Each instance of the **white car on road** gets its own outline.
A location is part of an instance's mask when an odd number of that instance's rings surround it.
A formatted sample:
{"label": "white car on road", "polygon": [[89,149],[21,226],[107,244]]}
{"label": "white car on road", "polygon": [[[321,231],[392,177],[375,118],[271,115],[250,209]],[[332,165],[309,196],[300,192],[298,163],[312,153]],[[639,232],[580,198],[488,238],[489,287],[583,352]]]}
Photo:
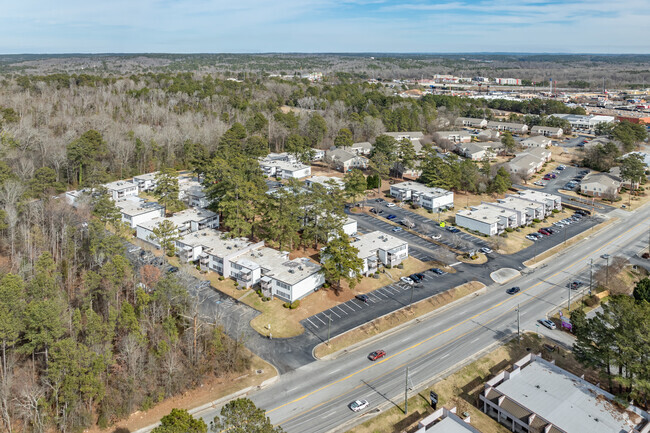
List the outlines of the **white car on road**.
{"label": "white car on road", "polygon": [[493,252],[493,250],[487,247],[482,247],[480,250],[481,252],[485,254],[489,254]]}
{"label": "white car on road", "polygon": [[365,400],[357,400],[349,404],[350,409],[354,411],[354,412],[358,412],[368,407],[369,403]]}

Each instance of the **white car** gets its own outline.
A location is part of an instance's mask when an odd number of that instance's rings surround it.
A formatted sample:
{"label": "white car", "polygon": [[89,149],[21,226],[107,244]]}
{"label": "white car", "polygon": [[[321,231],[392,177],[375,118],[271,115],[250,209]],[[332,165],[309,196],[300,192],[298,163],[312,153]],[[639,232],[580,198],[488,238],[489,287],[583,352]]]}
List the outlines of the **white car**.
{"label": "white car", "polygon": [[396,207],[396,204],[394,203],[389,202],[385,204],[387,205],[386,206],[390,208],[395,207]]}
{"label": "white car", "polygon": [[489,254],[493,252],[493,250],[487,247],[482,247],[480,250],[481,252],[485,254]]}
{"label": "white car", "polygon": [[552,330],[556,329],[556,327],[555,323],[548,319],[540,319],[539,322],[540,323],[547,328]]}
{"label": "white car", "polygon": [[439,234],[432,234],[430,235],[431,239],[436,240],[437,240],[441,239],[441,235]]}
{"label": "white car", "polygon": [[526,235],[525,237],[530,240],[533,241],[537,241],[537,238],[536,237],[529,234],[530,235]]}
{"label": "white car", "polygon": [[350,409],[356,412],[360,411],[368,407],[369,403],[365,400],[357,400],[349,404]]}
{"label": "white car", "polygon": [[407,277],[401,277],[400,279],[401,281],[410,285],[413,285],[414,283],[414,282],[411,278]]}

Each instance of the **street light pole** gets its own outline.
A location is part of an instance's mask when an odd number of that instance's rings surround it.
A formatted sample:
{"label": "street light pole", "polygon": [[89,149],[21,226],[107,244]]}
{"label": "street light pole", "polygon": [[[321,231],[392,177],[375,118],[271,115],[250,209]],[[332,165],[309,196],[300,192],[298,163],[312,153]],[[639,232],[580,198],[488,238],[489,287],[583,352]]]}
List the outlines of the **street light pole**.
{"label": "street light pole", "polygon": [[327,343],[328,347],[330,343],[330,331],[332,318],[331,320],[331,315],[332,314],[328,315],[328,338]]}
{"label": "street light pole", "polygon": [[570,314],[571,293],[571,284],[573,283],[570,283],[568,287],[568,304],[567,309]]}
{"label": "street light pole", "polygon": [[590,261],[590,276],[589,291],[590,296],[592,292],[592,287],[593,269],[593,257]]}
{"label": "street light pole", "polygon": [[606,265],[606,286],[608,286],[608,281],[609,265],[609,256],[605,259],[607,260]]}
{"label": "street light pole", "polygon": [[519,340],[521,336],[520,331],[520,304],[518,304],[517,307],[517,332],[518,338]]}

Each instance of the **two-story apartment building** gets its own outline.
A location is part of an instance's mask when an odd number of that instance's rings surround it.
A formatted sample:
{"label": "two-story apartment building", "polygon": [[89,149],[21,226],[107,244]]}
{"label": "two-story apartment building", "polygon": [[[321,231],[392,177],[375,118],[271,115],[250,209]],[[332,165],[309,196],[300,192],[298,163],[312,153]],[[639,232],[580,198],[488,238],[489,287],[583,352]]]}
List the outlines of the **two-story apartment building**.
{"label": "two-story apartment building", "polygon": [[116,205],[121,213],[122,221],[128,224],[132,228],[136,228],[137,225],[154,219],[164,217],[165,210],[163,206],[155,202],[148,202],[136,196],[129,196],[129,197],[116,201]]}
{"label": "two-story apartment building", "polygon": [[408,257],[408,243],[400,239],[380,231],[374,231],[357,237],[355,241],[350,244],[359,250],[358,257],[364,261],[363,274],[367,276],[375,272],[380,264],[387,266],[393,267],[398,265]]}
{"label": "two-story apartment building", "polygon": [[137,196],[139,191],[138,190],[138,185],[129,181],[120,180],[108,183],[103,185],[107,190],[110,197],[115,201],[131,196]]}
{"label": "two-story apartment building", "polygon": [[487,124],[487,128],[492,129],[499,131],[506,131],[517,134],[522,134],[528,132],[528,126],[525,124],[507,122],[489,121]]}
{"label": "two-story apartment building", "polygon": [[507,228],[512,228],[517,227],[518,220],[516,212],[508,209],[498,208],[484,204],[473,206],[468,209],[464,209],[457,212],[455,216],[455,222],[458,226],[490,236],[497,235],[503,232]]}
{"label": "two-story apartment building", "polygon": [[157,218],[140,223],[136,227],[136,236],[137,238],[150,243],[158,248],[159,244],[153,239],[153,231],[162,221],[167,220],[171,221],[177,229],[177,234],[181,237],[187,234],[208,228],[218,228],[219,224],[219,216],[215,213],[206,209],[196,208],[191,208],[176,213],[170,217]]}
{"label": "two-story apartment building", "polygon": [[455,121],[455,126],[460,126],[474,128],[485,128],[489,122],[485,119],[471,118],[463,117],[458,117]]}
{"label": "two-story apartment building", "polygon": [[259,160],[260,167],[265,175],[269,177],[276,177],[284,179],[300,179],[311,175],[311,167],[300,162],[292,155],[285,153],[272,153]]}
{"label": "two-story apartment building", "polygon": [[132,182],[137,185],[140,192],[145,192],[154,190],[157,184],[156,177],[160,172],[152,172],[145,174],[134,176]]}
{"label": "two-story apartment building", "polygon": [[390,195],[402,201],[410,201],[426,209],[435,211],[453,207],[454,196],[452,191],[445,190],[441,188],[429,187],[421,183],[408,181],[390,185]]}

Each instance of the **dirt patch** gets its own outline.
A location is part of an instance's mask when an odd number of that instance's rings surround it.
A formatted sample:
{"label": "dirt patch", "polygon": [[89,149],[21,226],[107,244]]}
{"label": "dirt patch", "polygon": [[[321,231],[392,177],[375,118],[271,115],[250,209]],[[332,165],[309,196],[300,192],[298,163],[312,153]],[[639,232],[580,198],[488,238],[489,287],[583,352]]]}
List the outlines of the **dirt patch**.
{"label": "dirt patch", "polygon": [[459,255],[457,256],[457,260],[465,263],[472,264],[483,264],[487,262],[488,260],[486,255],[482,253],[478,253],[475,257],[477,258],[473,259],[471,258],[466,255]]}
{"label": "dirt patch", "polygon": [[456,407],[459,417],[466,411],[471,420],[471,425],[483,433],[506,433],[510,431],[477,408],[479,400],[478,395],[484,388],[484,382],[505,369],[511,370],[512,364],[529,353],[541,353],[546,360],[554,360],[557,365],[579,376],[585,373],[585,378],[593,383],[597,383],[599,379],[596,372],[583,369],[570,352],[556,347],[554,342],[533,334],[525,334],[521,341],[513,340],[482,357],[408,399],[409,415],[405,417],[402,404],[398,407],[393,406],[381,414],[349,430],[352,433],[386,433],[398,431],[403,432],[415,432],[418,421],[434,412],[429,403],[429,391],[435,391],[439,397],[438,409],[442,406],[447,408]]}
{"label": "dirt patch", "polygon": [[331,354],[372,337],[437,309],[452,302],[477,291],[485,287],[482,283],[476,281],[472,281],[416,303],[410,307],[406,307],[372,321],[348,332],[334,338],[330,341],[330,345],[324,344],[318,345],[314,352],[316,358],[321,358],[327,355]]}
{"label": "dirt patch", "polygon": [[187,409],[189,410],[203,405],[227,396],[245,388],[259,386],[265,381],[277,375],[277,372],[274,367],[251,353],[252,359],[251,369],[246,372],[236,373],[220,377],[214,377],[207,379],[195,389],[189,390],[180,395],[169,398],[147,411],[135,411],[128,419],[118,422],[106,430],[96,426],[86,430],[85,433],[112,433],[117,431],[132,432],[156,423],[174,408]]}

